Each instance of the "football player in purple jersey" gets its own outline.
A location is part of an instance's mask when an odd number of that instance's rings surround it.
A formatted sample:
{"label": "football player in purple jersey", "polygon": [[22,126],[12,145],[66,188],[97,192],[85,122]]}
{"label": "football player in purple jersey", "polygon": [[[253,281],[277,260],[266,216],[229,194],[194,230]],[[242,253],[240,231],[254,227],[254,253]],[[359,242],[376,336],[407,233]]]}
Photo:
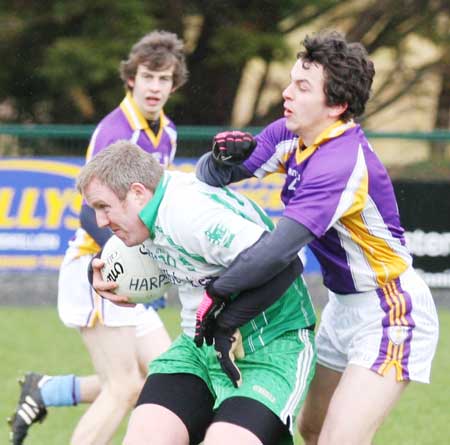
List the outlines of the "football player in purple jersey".
{"label": "football player in purple jersey", "polygon": [[307,243],[320,262],[324,283],[329,291],[329,300],[323,311],[316,339],[318,357],[316,373],[299,421],[299,430],[307,445],[350,444],[369,445],[379,427],[411,381],[428,383],[438,337],[438,323],[435,305],[429,289],[412,266],[412,259],[406,245],[391,180],[359,125],[354,120],[363,114],[375,73],[374,66],[361,43],[348,43],[343,35],[335,32],[326,32],[307,37],[291,71],[291,81],[283,92],[284,117],[267,126],[254,140],[249,134],[237,131],[220,133],[214,140],[212,151],[201,158],[197,166],[197,177],[211,185],[223,185],[254,176],[260,178],[277,171],[287,176],[280,196],[286,208],[274,231],[262,237],[232,264],[211,286],[218,295],[233,295],[236,281],[242,286],[244,276],[249,289],[266,282],[288,264]]}
{"label": "football player in purple jersey", "polygon": [[[98,253],[113,232],[97,226],[93,210],[83,203],[80,215],[81,226],[69,244],[59,275],[58,309],[60,317],[66,325],[78,329],[90,355],[96,375],[78,377],[74,375],[46,376],[34,372],[26,374],[21,381],[22,389],[16,411],[11,420],[11,444],[16,445],[22,444],[31,424],[44,419],[50,406],[73,406],[79,403],[92,403],[76,426],[70,444],[97,445],[109,443],[121,421],[134,405],[145,380],[148,363],[170,346],[170,338],[154,308],[138,305],[134,308],[120,307],[100,297],[92,290],[87,277],[87,268],[92,257]],[[97,153],[118,140],[129,140],[135,143],[143,150],[150,153],[165,167],[169,165],[175,156],[177,137],[176,126],[165,114],[163,109],[171,94],[186,82],[188,73],[186,65],[183,42],[174,34],[166,31],[153,31],[141,38],[132,48],[127,58],[120,63],[120,72],[127,94],[118,107],[101,120],[91,138],[86,157],[87,162]]]}

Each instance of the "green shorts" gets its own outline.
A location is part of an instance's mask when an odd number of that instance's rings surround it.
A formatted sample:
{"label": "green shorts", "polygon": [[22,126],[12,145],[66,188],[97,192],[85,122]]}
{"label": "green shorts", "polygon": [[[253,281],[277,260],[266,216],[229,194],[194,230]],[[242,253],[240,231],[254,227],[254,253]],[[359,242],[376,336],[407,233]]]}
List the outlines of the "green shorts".
{"label": "green shorts", "polygon": [[177,338],[168,351],[150,363],[149,374],[163,373],[167,374],[176,373],[186,373],[196,375],[206,383],[215,399],[214,409],[218,408],[224,400],[233,397],[246,397],[260,402],[277,415],[293,434],[295,419],[304,400],[315,371],[316,355],[313,332],[305,329],[297,331],[288,331],[272,341],[266,346],[236,361],[242,375],[242,383],[239,388],[235,388],[227,376],[222,370],[218,361],[213,347],[205,346],[197,348],[191,338],[183,334]]}

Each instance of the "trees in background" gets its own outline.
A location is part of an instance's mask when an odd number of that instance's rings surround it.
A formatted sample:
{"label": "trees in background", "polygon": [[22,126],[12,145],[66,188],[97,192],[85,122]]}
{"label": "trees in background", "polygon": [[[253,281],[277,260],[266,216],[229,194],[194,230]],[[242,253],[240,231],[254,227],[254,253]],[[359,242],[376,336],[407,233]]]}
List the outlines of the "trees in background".
{"label": "trees in background", "polygon": [[171,101],[168,110],[179,124],[226,124],[229,120],[236,92],[243,69],[248,59],[259,57],[267,61],[282,60],[291,56],[279,24],[288,17],[306,23],[336,4],[336,0],[321,0],[316,7],[303,0],[282,0],[275,2],[267,0],[235,1],[211,0],[167,0],[163,2],[153,2],[113,0],[47,0],[38,2],[10,0],[0,10],[0,36],[3,67],[0,77],[0,102],[6,101],[15,121],[24,121],[58,123],[80,123],[95,122],[115,105],[124,91],[117,71],[120,60],[126,57],[130,47],[139,37],[155,28],[170,30],[185,38],[187,43],[190,81]]}
{"label": "trees in background", "polygon": [[[384,76],[384,81],[375,94],[368,110],[367,117],[376,113],[405,95],[417,97],[423,94],[429,94],[428,90],[423,90],[417,87],[422,80],[431,74],[439,86],[435,108],[434,129],[446,129],[450,127],[450,2],[446,0],[377,0],[360,9],[357,15],[358,19],[354,21],[354,12],[347,11],[347,16],[335,17],[334,21],[349,19],[351,23],[347,34],[349,39],[363,42],[370,53],[382,48],[390,48],[394,53],[393,58],[395,62]],[[407,48],[406,41],[412,35],[417,35],[433,44],[437,50],[435,56],[431,58],[423,57],[420,47]],[[432,141],[431,146],[431,158],[437,160],[444,158],[447,143],[443,141]],[[409,56],[415,58],[414,68],[408,67],[406,60]],[[383,95],[384,89],[389,89],[388,94]]]}
{"label": "trees in background", "polygon": [[[321,27],[336,27],[347,32],[350,39],[362,41],[371,53],[384,49],[394,54],[393,63],[375,92],[366,116],[374,115],[406,94],[424,94],[416,88],[422,78],[432,72],[439,85],[435,124],[436,128],[448,128],[450,116],[450,33],[450,5],[447,0],[367,0],[362,2],[351,0],[280,0],[275,2],[268,0],[168,0],[161,2],[110,0],[43,0],[39,2],[12,0],[2,0],[0,10],[0,53],[3,67],[0,71],[0,115],[15,122],[56,123],[93,123],[115,106],[123,93],[123,86],[118,75],[118,66],[136,40],[151,29],[157,28],[170,30],[184,37],[187,43],[190,80],[174,97],[167,110],[179,125],[229,125],[237,90],[247,62],[255,58],[264,61],[266,72],[273,61],[294,60],[295,54],[287,44],[286,35],[299,28],[319,23]],[[422,60],[419,47],[415,56],[418,60],[412,69],[405,60],[412,55],[405,42],[413,34],[431,42],[437,49],[437,57]],[[249,124],[261,124],[279,113],[280,104],[276,104],[265,116],[255,117]],[[255,87],[259,94],[266,87],[264,74]]]}
{"label": "trees in background", "polygon": [[118,0],[51,0],[33,1],[3,0],[0,10],[0,54],[2,62],[0,73],[0,102],[6,100],[7,107],[11,113],[15,122],[58,123],[92,123],[108,110],[117,105],[122,86],[118,74],[118,62],[126,56],[131,44],[146,30],[156,26],[156,21],[140,1],[132,0],[126,2]]}

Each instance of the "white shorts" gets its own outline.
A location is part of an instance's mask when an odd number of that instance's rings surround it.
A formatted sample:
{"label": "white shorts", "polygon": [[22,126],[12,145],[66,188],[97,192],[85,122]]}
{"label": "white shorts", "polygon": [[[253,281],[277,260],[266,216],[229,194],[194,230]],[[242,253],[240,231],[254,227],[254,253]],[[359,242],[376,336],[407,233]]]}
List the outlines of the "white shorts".
{"label": "white shorts", "polygon": [[412,380],[429,384],[432,359],[436,349],[438,337],[438,319],[435,305],[429,289],[420,276],[411,268],[382,288],[358,294],[338,295],[330,291],[329,300],[322,313],[321,321],[316,338],[319,364],[343,373],[348,364],[358,365],[383,375],[394,365],[398,382]]}
{"label": "white shorts", "polygon": [[87,276],[87,269],[92,256],[86,255],[73,259],[69,248],[60,268],[58,284],[58,313],[63,323],[70,327],[93,327],[97,322],[109,327],[136,326],[136,336],[142,336],[163,326],[161,319],[152,307],[147,308],[140,304],[133,307],[121,307],[101,297],[95,293],[89,283]]}

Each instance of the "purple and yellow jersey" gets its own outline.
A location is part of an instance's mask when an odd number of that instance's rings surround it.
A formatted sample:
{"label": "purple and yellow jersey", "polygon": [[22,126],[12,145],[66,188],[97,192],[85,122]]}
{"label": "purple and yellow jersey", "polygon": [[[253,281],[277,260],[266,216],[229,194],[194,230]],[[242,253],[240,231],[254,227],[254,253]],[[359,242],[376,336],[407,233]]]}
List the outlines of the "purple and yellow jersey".
{"label": "purple and yellow jersey", "polygon": [[139,110],[135,102],[132,97],[131,93],[127,93],[120,105],[110,113],[104,117],[95,130],[91,138],[87,152],[86,157],[87,162],[96,154],[107,146],[121,139],[129,140],[136,144],[145,151],[155,156],[161,165],[166,167],[173,161],[176,152],[177,136],[176,128],[173,122],[161,111],[160,114],[160,126],[156,135],[150,128],[148,122]]}
{"label": "purple and yellow jersey", "polygon": [[[149,124],[140,111],[132,97],[131,93],[128,93],[117,108],[103,118],[96,128],[91,138],[86,155],[86,162],[109,145],[119,140],[129,140],[136,144],[145,151],[156,157],[160,164],[166,167],[173,161],[176,152],[177,138],[176,126],[161,110],[160,117],[160,126],[156,135],[150,128]],[[69,242],[71,253],[76,257],[88,254],[94,254],[101,250],[99,246],[85,230],[79,227],[74,238]]]}
{"label": "purple and yellow jersey", "polygon": [[301,139],[286,128],[284,118],[270,124],[257,138],[257,147],[244,165],[258,178],[274,172],[287,174],[281,196],[285,209],[282,215],[305,225],[316,237],[309,245],[321,265],[325,286],[340,295],[377,289],[396,278],[411,265],[412,259],[405,245],[404,230],[401,226],[396,200],[389,176],[368,142],[360,126],[352,122],[337,122],[323,131],[309,147],[304,147]]}

